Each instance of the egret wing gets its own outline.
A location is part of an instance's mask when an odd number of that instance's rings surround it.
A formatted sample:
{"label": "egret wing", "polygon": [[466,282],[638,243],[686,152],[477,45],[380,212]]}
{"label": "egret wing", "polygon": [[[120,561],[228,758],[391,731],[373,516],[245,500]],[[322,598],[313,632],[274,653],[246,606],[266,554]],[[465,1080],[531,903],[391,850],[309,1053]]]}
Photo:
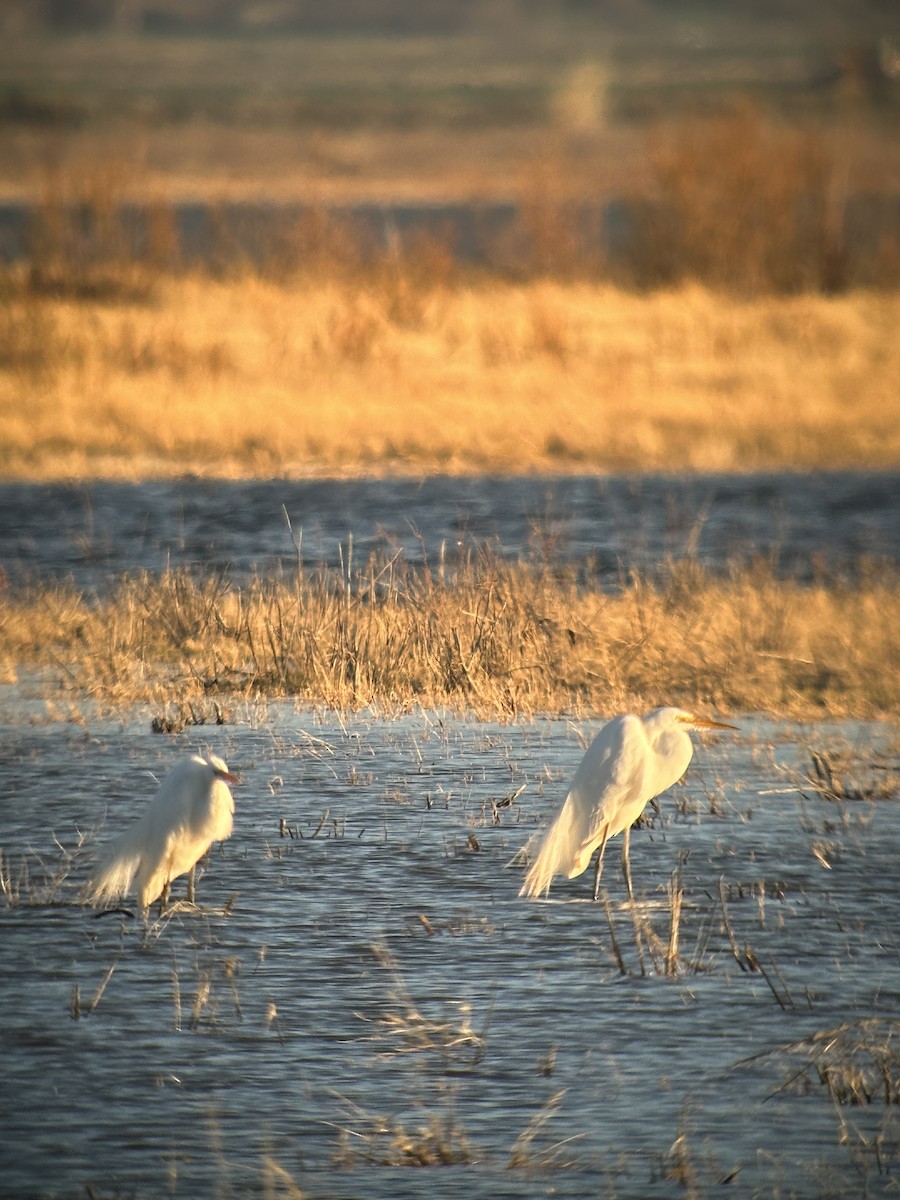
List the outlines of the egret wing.
{"label": "egret wing", "polygon": [[202,802],[195,805],[195,814],[194,827],[211,841],[224,841],[231,835],[233,826],[234,800],[228,785],[221,779],[214,777]]}
{"label": "egret wing", "polygon": [[615,835],[630,826],[643,807],[649,748],[642,721],[632,714],[611,719],[600,731],[588,749],[575,775],[566,803],[572,807],[581,849],[589,852],[604,839]]}
{"label": "egret wing", "polygon": [[586,869],[595,845],[625,825],[616,826],[616,814],[643,791],[646,744],[641,721],[632,715],[612,719],[597,735],[580,763],[567,797],[555,819],[547,830],[533,836],[525,850],[534,855],[519,895],[536,896],[547,892],[554,876],[561,873],[572,879]]}

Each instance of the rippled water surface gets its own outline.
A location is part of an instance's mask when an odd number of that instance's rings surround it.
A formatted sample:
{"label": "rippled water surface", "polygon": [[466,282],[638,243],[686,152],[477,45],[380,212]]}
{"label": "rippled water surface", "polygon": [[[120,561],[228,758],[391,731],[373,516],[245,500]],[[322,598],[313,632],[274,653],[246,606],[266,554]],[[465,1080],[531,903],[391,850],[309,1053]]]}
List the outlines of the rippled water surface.
{"label": "rippled water surface", "polygon": [[734,557],[763,553],[781,573],[806,580],[818,571],[855,569],[863,559],[896,561],[900,508],[900,475],[840,473],[675,477],[446,478],[224,482],[192,479],[140,484],[98,483],[84,486],[0,484],[0,565],[12,585],[34,577],[73,577],[80,585],[102,588],[112,573],[177,565],[228,568],[237,576],[294,567],[297,558],[292,535],[306,563],[362,564],[374,549],[402,550],[411,561],[455,557],[487,543],[507,558],[544,557],[578,564],[605,583],[613,584],[632,568],[654,568],[665,555],[693,554],[715,569]]}
{"label": "rippled water surface", "polygon": [[[900,842],[893,801],[833,803],[798,793],[793,768],[808,764],[807,747],[845,739],[863,758],[886,732],[878,725],[811,730],[743,718],[740,732],[701,744],[685,782],[663,799],[661,816],[631,839],[643,932],[640,951],[614,853],[604,875],[611,915],[587,900],[590,878],[560,882],[545,903],[518,900],[519,871],[508,859],[558,802],[582,752],[576,729],[563,719],[510,728],[423,713],[400,721],[325,719],[275,706],[244,714],[237,725],[210,731],[208,743],[241,773],[234,837],[214,851],[198,886],[201,908],[146,927],[122,913],[97,918],[74,901],[96,846],[135,817],[173,761],[199,740],[153,736],[144,713],[116,722],[29,724],[10,716],[8,696],[0,752],[0,834],[8,901],[0,905],[2,1195],[177,1195],[211,1195],[410,1196],[673,1196],[689,1181],[697,1194],[718,1194],[726,1176],[735,1195],[875,1195],[891,1181],[859,1138],[882,1131],[881,1162],[897,1171],[896,1124],[883,1104],[837,1112],[814,1072],[808,1085],[779,1090],[809,1059],[768,1053],[846,1021],[896,1017],[900,987],[900,900],[894,883]],[[679,866],[685,891],[678,974],[667,977],[659,951],[671,934],[668,887]],[[453,1166],[408,1165],[440,1142]]]}

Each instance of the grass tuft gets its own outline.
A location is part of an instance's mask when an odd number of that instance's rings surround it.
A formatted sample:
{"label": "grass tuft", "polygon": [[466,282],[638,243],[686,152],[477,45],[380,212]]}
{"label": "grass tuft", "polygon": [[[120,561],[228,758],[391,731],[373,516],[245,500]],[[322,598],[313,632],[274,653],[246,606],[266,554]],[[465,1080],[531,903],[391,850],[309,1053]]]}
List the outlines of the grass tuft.
{"label": "grass tuft", "polygon": [[471,1005],[466,1001],[458,1002],[456,1015],[451,1018],[434,1019],[425,1015],[413,1001],[393,954],[385,946],[377,946],[372,948],[378,961],[390,973],[391,983],[389,995],[390,1011],[375,1020],[371,1039],[382,1047],[381,1053],[389,1057],[419,1055],[436,1058],[444,1072],[456,1074],[473,1070],[484,1057],[492,1013],[492,1003],[489,1007],[480,1030],[475,1029],[472,1023]]}
{"label": "grass tuft", "polygon": [[755,1064],[765,1060],[786,1066],[789,1072],[773,1095],[789,1092],[805,1094],[818,1082],[837,1106],[865,1106],[878,1103],[887,1106],[900,1105],[900,1023],[893,1019],[875,1017],[845,1022],[835,1027],[821,1030],[808,1037],[742,1061],[741,1065]]}
{"label": "grass tuft", "polygon": [[814,795],[833,802],[885,800],[893,798],[900,790],[900,775],[895,765],[874,756],[863,761],[860,754],[843,749],[811,750],[812,770],[803,778],[803,786]]}
{"label": "grass tuft", "polygon": [[349,1114],[338,1125],[340,1133],[334,1156],[335,1165],[345,1169],[356,1167],[359,1163],[395,1167],[427,1167],[460,1165],[476,1161],[469,1139],[457,1118],[450,1096],[442,1109],[423,1111],[421,1124],[412,1125],[395,1117],[383,1117],[368,1112],[345,1098],[341,1098]]}

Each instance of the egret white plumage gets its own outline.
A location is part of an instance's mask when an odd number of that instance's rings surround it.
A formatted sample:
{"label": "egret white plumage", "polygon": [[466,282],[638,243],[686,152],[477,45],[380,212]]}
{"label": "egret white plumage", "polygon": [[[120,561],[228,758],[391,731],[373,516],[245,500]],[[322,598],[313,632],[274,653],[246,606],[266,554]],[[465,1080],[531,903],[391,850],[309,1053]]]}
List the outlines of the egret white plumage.
{"label": "egret white plumage", "polygon": [[162,895],[165,900],[170,882],[181,875],[191,871],[213,842],[225,840],[232,834],[234,802],[228,783],[238,782],[221,758],[210,753],[206,758],[194,755],[178,763],[163,780],[154,798],[138,821],[111,843],[89,886],[88,898],[93,903],[118,900],[134,888],[141,908],[147,908]]}
{"label": "egret white plumage", "polygon": [[549,829],[534,835],[522,850],[534,854],[519,895],[535,897],[548,893],[553,878],[560,873],[571,879],[585,872],[596,849],[597,855],[593,895],[597,899],[607,839],[623,831],[623,867],[629,898],[633,898],[629,859],[630,828],[648,802],[668,789],[683,776],[692,758],[693,746],[686,730],[701,728],[735,729],[733,725],[701,718],[675,707],[657,708],[642,718],[632,714],[616,716],[601,729],[585,753],[563,805]]}

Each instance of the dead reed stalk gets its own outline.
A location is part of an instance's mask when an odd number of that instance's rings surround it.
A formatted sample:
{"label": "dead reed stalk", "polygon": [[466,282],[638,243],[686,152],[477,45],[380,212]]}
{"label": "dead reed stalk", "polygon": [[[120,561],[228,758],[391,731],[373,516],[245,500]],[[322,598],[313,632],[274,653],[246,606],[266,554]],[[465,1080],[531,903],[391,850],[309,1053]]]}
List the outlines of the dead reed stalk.
{"label": "dead reed stalk", "polygon": [[436,1062],[443,1072],[456,1074],[473,1070],[484,1058],[492,1015],[493,999],[489,1004],[481,1028],[477,1030],[472,1024],[471,1005],[466,1000],[456,1003],[457,1013],[451,1017],[445,1014],[437,1020],[423,1012],[414,1001],[394,955],[383,945],[372,947],[376,958],[389,973],[389,1011],[375,1020],[361,1018],[373,1026],[372,1041],[381,1047],[381,1054],[388,1057],[422,1055]]}

